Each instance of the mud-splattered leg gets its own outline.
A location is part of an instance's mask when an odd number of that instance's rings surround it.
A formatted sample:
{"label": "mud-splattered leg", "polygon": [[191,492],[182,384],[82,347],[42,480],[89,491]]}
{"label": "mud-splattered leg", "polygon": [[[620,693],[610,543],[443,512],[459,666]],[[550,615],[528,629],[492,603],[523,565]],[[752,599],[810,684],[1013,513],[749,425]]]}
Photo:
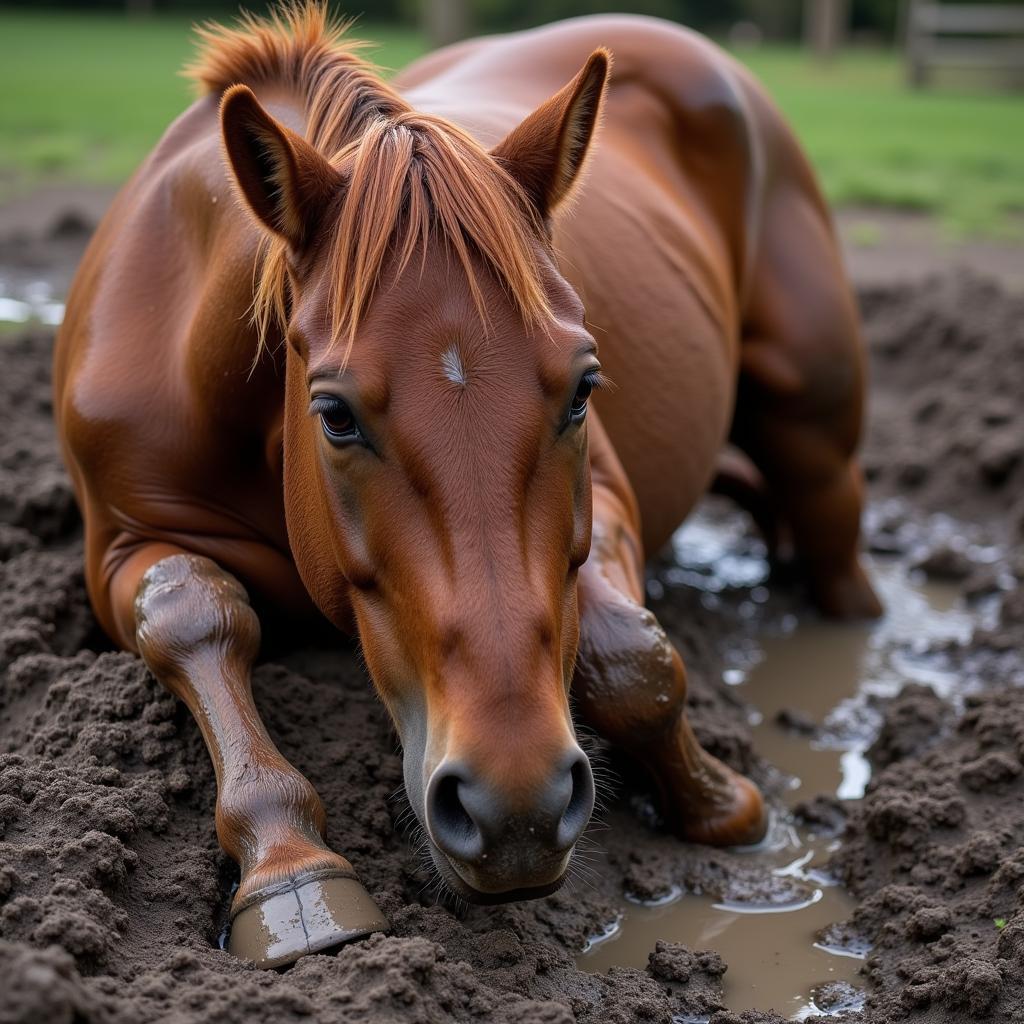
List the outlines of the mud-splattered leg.
{"label": "mud-splattered leg", "polygon": [[289,963],[310,952],[325,949],[388,926],[386,921],[357,879],[350,863],[324,845],[325,816],[321,801],[310,783],[278,751],[262,723],[251,693],[250,674],[260,641],[260,624],[240,583],[208,558],[144,546],[122,565],[113,584],[114,603],[125,605],[134,592],[133,610],[122,607],[119,619],[134,615],[135,645],[156,678],[187,705],[200,727],[215,767],[218,787],[216,825],[221,845],[241,866],[241,883],[232,905],[231,952],[270,968]]}
{"label": "mud-splattered leg", "polygon": [[582,717],[608,740],[642,761],[650,770],[660,791],[666,821],[677,834],[692,841],[722,844],[757,842],[765,833],[763,799],[755,786],[700,748],[685,715],[686,673],[680,656],[643,601],[643,563],[638,506],[625,474],[596,416],[592,416],[588,427],[593,491],[593,532],[591,554],[579,573],[580,640],[573,692]]}
{"label": "mud-splattered leg", "polygon": [[825,614],[842,618],[874,617],[882,613],[881,606],[860,563],[858,552],[864,483],[856,455],[862,427],[865,386],[865,364],[856,311],[824,212],[808,200],[797,205],[779,200],[767,210],[762,254],[754,278],[747,327],[741,349],[741,366],[732,438],[761,471],[780,520],[785,524],[815,600]]}

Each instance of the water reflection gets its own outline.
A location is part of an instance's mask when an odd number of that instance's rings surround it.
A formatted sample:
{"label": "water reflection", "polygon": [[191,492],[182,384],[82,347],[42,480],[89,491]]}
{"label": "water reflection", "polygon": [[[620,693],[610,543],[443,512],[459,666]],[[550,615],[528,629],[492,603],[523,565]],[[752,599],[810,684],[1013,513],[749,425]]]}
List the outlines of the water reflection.
{"label": "water reflection", "polygon": [[[894,696],[908,681],[930,685],[945,697],[955,696],[962,681],[930,651],[940,644],[966,642],[979,621],[979,613],[964,606],[955,587],[912,578],[894,559],[868,559],[868,567],[888,613],[877,623],[837,624],[812,616],[774,613],[765,584],[769,571],[764,544],[749,537],[743,517],[696,515],[672,540],[677,564],[659,573],[656,590],[681,586],[699,589],[706,607],[726,603],[757,626],[757,649],[743,649],[723,678],[753,709],[750,717],[755,749],[789,779],[782,789],[787,807],[822,793],[846,799],[862,796],[871,773],[865,754],[881,722],[876,698]],[[818,1013],[860,1009],[863,999],[858,982],[859,962],[867,951],[862,944],[845,948],[818,940],[821,929],[850,915],[853,900],[824,871],[835,842],[808,834],[782,814],[776,815],[766,841],[741,853],[777,879],[788,878],[806,891],[787,901],[741,903],[688,894],[644,907],[624,900],[613,928],[578,959],[583,970],[602,971],[616,964],[643,968],[658,939],[719,951],[730,966],[724,980],[726,1002],[733,1010],[773,1008],[797,1021]]]}

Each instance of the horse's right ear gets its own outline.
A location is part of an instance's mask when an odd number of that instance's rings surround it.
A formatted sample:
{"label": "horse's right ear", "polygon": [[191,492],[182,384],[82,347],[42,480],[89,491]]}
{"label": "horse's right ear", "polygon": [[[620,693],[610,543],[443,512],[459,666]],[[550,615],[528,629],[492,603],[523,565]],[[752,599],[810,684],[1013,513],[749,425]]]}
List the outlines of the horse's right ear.
{"label": "horse's right ear", "polygon": [[251,89],[244,85],[235,85],[225,92],[220,106],[221,125],[226,152],[240,192],[257,219],[271,231],[282,237],[294,248],[298,249],[309,236],[325,204],[342,190],[342,177],[319,152],[304,139],[277,121],[260,105]]}
{"label": "horse's right ear", "polygon": [[518,182],[545,222],[570,195],[577,183],[600,118],[611,67],[611,53],[603,47],[592,52],[584,66],[573,80],[531,114],[492,151],[492,155]]}

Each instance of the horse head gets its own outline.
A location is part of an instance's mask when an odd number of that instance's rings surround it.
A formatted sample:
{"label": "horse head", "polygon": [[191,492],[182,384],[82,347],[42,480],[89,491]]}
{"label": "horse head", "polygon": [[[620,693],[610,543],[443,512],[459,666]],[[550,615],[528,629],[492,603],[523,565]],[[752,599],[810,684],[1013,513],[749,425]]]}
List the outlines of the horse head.
{"label": "horse head", "polygon": [[489,902],[546,894],[562,884],[575,844],[593,813],[592,769],[576,740],[568,698],[579,633],[575,574],[590,552],[591,502],[586,420],[588,399],[600,380],[596,351],[579,298],[556,269],[550,242],[550,220],[576,185],[597,123],[608,77],[609,55],[597,50],[576,77],[489,152],[453,124],[414,110],[382,85],[377,103],[348,112],[350,132],[333,151],[293,132],[271,116],[245,85],[229,89],[222,102],[223,139],[238,190],[267,237],[258,275],[257,313],[281,316],[285,340],[284,494],[291,551],[307,589],[326,617],[344,629],[354,617],[367,667],[403,741],[405,786],[441,878],[462,897]]}

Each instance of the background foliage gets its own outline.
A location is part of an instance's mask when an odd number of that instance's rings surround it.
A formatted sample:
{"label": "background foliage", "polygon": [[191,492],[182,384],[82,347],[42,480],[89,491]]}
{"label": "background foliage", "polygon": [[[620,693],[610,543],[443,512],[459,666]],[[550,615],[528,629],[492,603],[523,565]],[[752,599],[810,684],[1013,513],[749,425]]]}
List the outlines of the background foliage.
{"label": "background foliage", "polygon": [[[937,214],[950,231],[1014,237],[1024,234],[1024,102],[1019,94],[994,91],[975,78],[956,79],[924,91],[908,90],[899,48],[877,44],[891,32],[896,0],[853,0],[854,25],[872,29],[874,44],[860,37],[825,64],[797,45],[800,0],[643,0],[651,11],[675,16],[709,30],[755,71],[793,124],[834,203],[909,209]],[[0,201],[52,180],[116,183],[128,176],[172,120],[191,102],[188,84],[176,73],[191,54],[191,24],[207,17],[230,19],[238,5],[158,0],[155,14],[126,16],[123,4],[83,0],[73,10],[50,3],[0,7]],[[399,69],[428,48],[405,0],[374,0],[354,32],[379,44],[374,56],[384,66]],[[625,7],[615,0],[478,0],[475,15],[491,28],[534,21],[598,6]],[[740,47],[732,44],[726,26],[735,18],[752,18],[761,28],[793,39]]]}

